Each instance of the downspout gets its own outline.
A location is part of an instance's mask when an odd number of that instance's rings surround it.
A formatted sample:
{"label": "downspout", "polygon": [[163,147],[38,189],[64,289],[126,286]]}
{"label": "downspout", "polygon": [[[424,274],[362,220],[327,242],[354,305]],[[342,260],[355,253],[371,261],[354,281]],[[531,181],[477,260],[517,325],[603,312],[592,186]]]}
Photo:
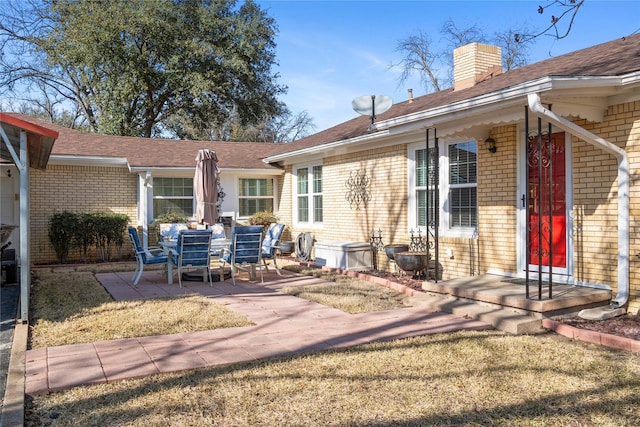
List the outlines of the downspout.
{"label": "downspout", "polygon": [[629,206],[630,194],[630,183],[629,160],[626,152],[622,149],[610,142],[553,113],[542,105],[538,94],[533,93],[528,95],[528,101],[529,109],[535,114],[546,119],[553,124],[567,132],[604,151],[615,156],[618,164],[618,279],[617,294],[611,302],[612,308],[621,308],[627,303],[629,295],[629,266],[630,210]]}

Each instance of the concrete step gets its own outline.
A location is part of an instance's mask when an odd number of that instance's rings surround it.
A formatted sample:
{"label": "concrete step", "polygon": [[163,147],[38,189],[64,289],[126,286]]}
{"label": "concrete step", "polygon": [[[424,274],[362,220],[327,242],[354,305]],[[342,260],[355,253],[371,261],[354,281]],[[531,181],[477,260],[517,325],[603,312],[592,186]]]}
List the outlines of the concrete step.
{"label": "concrete step", "polygon": [[475,300],[462,298],[449,295],[428,293],[424,295],[410,297],[405,300],[407,305],[424,307],[430,310],[444,312],[466,317],[482,321],[492,325],[497,329],[509,333],[518,335],[523,334],[533,334],[546,332],[542,326],[542,319],[535,317],[526,311],[514,308],[506,307]]}

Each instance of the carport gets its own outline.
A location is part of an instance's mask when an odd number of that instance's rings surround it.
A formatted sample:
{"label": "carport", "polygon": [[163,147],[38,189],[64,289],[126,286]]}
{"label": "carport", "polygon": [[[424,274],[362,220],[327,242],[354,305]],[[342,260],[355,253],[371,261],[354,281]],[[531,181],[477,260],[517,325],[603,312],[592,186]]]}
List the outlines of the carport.
{"label": "carport", "polygon": [[29,169],[33,168],[42,170],[46,168],[55,140],[58,136],[58,132],[27,122],[9,114],[0,113],[0,134],[2,141],[0,145],[0,158],[7,161],[12,161],[18,169],[20,177],[20,188],[19,192],[20,206],[19,234],[20,248],[20,320],[24,323],[28,323],[29,293],[31,279],[30,272],[30,199]]}

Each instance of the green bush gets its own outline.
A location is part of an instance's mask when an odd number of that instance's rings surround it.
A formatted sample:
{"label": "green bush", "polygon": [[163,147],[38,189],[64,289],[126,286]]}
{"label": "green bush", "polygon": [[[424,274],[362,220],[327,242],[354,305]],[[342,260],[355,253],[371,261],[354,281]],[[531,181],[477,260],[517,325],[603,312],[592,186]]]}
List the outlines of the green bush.
{"label": "green bush", "polygon": [[189,217],[175,212],[169,212],[171,213],[166,213],[159,216],[153,221],[154,224],[167,223],[189,223]]}
{"label": "green bush", "polygon": [[48,236],[56,254],[59,263],[65,263],[68,257],[69,252],[74,243],[75,231],[78,225],[78,214],[66,211],[60,213],[56,213],[51,216],[49,220],[49,227]]}
{"label": "green bush", "polygon": [[249,219],[249,225],[262,225],[268,227],[272,223],[278,223],[279,219],[273,212],[269,211],[261,211],[252,215]]}
{"label": "green bush", "polygon": [[122,248],[127,225],[129,221],[129,216],[123,214],[103,213],[76,213],[65,211],[51,215],[49,222],[49,239],[55,251],[59,263],[66,263],[71,249],[76,248],[80,250],[80,259],[86,263],[88,259],[88,253],[91,248],[95,247],[102,261],[107,261],[111,259],[111,250],[114,245],[120,258],[122,254]]}

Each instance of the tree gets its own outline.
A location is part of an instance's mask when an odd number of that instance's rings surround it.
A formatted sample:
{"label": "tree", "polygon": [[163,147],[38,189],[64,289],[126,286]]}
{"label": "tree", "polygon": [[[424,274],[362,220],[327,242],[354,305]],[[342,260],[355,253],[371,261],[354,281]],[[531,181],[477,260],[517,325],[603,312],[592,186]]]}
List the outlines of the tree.
{"label": "tree", "polygon": [[276,84],[278,76],[270,70],[275,63],[275,22],[251,0],[237,7],[236,0],[122,0],[100,1],[48,0],[3,0],[0,18],[0,43],[5,53],[0,60],[0,85],[14,91],[38,84],[79,107],[84,119],[93,131],[107,134],[151,137],[170,130],[177,117],[184,121],[183,126],[205,131],[203,127],[211,123],[222,123],[234,114],[241,126],[250,126],[263,122],[280,111],[279,95],[286,92],[286,87]]}
{"label": "tree", "polygon": [[[502,48],[503,68],[509,70],[524,65],[528,62],[528,49],[533,40],[526,40],[516,41],[514,35],[526,30],[526,26],[516,30],[512,28],[495,33],[490,40],[481,28],[476,25],[464,27],[459,27],[450,19],[443,24],[440,32],[445,42],[445,50],[437,50],[434,46],[430,37],[421,31],[418,35],[412,35],[398,42],[396,50],[403,53],[403,58],[398,64],[391,64],[390,68],[400,65],[402,69],[402,73],[398,79],[398,84],[402,85],[412,73],[418,72],[427,92],[440,90],[447,86],[451,86],[453,81],[453,58],[452,53],[454,49],[473,42],[492,43]],[[442,77],[444,73],[448,77]]]}
{"label": "tree", "polygon": [[509,28],[503,31],[494,33],[492,40],[496,45],[501,47],[503,70],[508,71],[520,67],[527,64],[529,59],[529,49],[534,40],[517,40],[516,35],[528,31],[526,25],[518,29]]}
{"label": "tree", "polygon": [[402,67],[402,72],[398,79],[398,85],[402,85],[409,77],[412,73],[416,72],[420,75],[420,79],[428,93],[431,89],[438,92],[444,84],[444,79],[438,76],[439,66],[443,55],[432,48],[432,39],[425,33],[421,32],[417,35],[411,35],[397,42],[396,50],[404,55],[400,62],[396,64],[391,64],[389,68],[392,68],[398,65]]}
{"label": "tree", "polygon": [[191,126],[185,126],[180,117],[170,123],[170,131],[181,139],[200,140],[231,141],[277,143],[284,143],[294,141],[310,134],[315,127],[313,120],[307,111],[303,111],[298,114],[294,114],[282,103],[277,113],[261,122],[253,125],[241,125],[237,111],[229,115],[224,122],[203,124],[197,129]]}

